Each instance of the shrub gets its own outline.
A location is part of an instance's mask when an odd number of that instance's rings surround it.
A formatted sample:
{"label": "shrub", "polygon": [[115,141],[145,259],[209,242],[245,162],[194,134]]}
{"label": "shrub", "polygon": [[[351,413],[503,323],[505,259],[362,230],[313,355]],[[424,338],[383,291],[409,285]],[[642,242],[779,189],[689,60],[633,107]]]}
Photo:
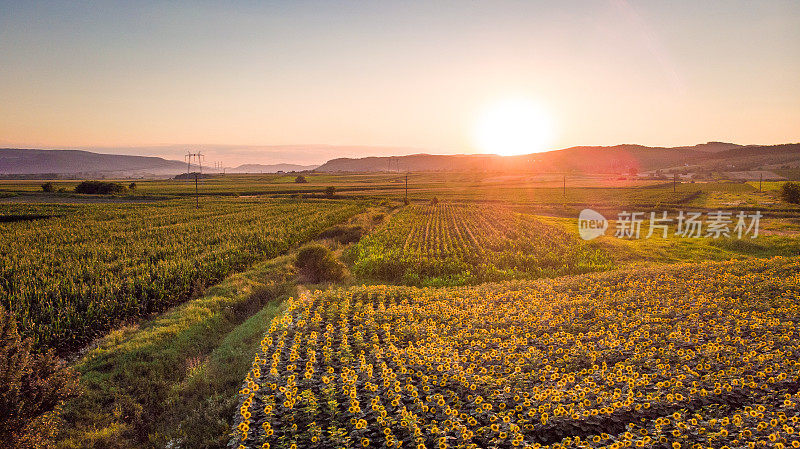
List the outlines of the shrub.
{"label": "shrub", "polygon": [[128,187],[132,191],[136,189],[137,186],[135,182],[131,182]]}
{"label": "shrub", "polygon": [[339,243],[344,244],[353,243],[359,241],[364,234],[364,229],[359,226],[347,226],[339,225],[327,229],[321,232],[318,237],[322,239],[331,239]]}
{"label": "shrub", "polygon": [[294,181],[296,183],[306,183],[308,182],[306,178],[304,176],[300,175],[296,177]]}
{"label": "shrub", "polygon": [[332,252],[327,247],[320,245],[308,245],[300,250],[296,258],[295,265],[302,276],[312,283],[341,281],[345,276],[344,266],[337,260]]}
{"label": "shrub", "polygon": [[793,182],[787,182],[782,185],[781,191],[781,196],[783,200],[789,203],[796,204],[800,204],[800,184]]}
{"label": "shrub", "polygon": [[55,189],[53,183],[51,182],[46,182],[41,185],[43,192],[54,192]]}
{"label": "shrub", "polygon": [[77,375],[72,371],[50,350],[41,354],[31,354],[31,340],[21,338],[17,331],[13,317],[0,306],[0,441],[7,442],[10,448],[47,447],[57,428],[58,413],[61,403],[68,398],[77,395],[78,389]]}
{"label": "shrub", "polygon": [[125,192],[125,187],[117,183],[100,181],[84,181],[75,186],[75,193],[90,194],[110,194]]}
{"label": "shrub", "polygon": [[328,197],[333,197],[335,194],[335,187],[333,186],[327,186],[325,190],[325,195]]}

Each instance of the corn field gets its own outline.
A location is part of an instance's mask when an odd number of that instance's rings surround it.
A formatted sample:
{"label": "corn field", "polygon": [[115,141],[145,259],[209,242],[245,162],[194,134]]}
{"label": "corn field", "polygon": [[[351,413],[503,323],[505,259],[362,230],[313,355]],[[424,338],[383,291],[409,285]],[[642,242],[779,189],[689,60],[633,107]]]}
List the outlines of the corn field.
{"label": "corn field", "polygon": [[7,206],[0,224],[0,244],[5,255],[0,260],[0,302],[13,313],[23,334],[34,338],[37,347],[75,348],[107,330],[113,324],[132,317],[146,316],[178,303],[228,275],[260,260],[274,257],[296,244],[312,238],[322,229],[346,219],[362,209],[354,203],[238,200],[225,199],[205,202],[201,209],[194,209],[192,201],[171,201],[146,204],[51,206]]}

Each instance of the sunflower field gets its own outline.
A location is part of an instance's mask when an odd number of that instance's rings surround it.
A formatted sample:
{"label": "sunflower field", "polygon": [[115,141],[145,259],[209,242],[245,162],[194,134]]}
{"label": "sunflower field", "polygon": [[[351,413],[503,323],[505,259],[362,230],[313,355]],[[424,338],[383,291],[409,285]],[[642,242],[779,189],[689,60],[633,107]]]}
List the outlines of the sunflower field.
{"label": "sunflower field", "polygon": [[620,447],[676,448],[697,447],[800,447],[800,442],[800,258],[771,259],[698,264],[469,287],[433,288],[366,286],[310,293],[290,301],[286,312],[273,320],[241,388],[231,448],[283,448],[405,447],[409,448]]}
{"label": "sunflower field", "polygon": [[222,199],[205,201],[200,209],[195,209],[193,201],[180,200],[133,204],[55,205],[4,205],[0,211],[0,245],[4,253],[0,261],[0,303],[14,314],[22,335],[34,337],[36,346],[74,349],[124,319],[152,314],[178,303],[228,275],[258,261],[276,256],[295,244],[311,239],[322,230],[361,211],[362,205],[344,202],[306,202]]}
{"label": "sunflower field", "polygon": [[548,224],[532,215],[517,213],[507,207],[498,205],[433,204],[424,206],[409,206],[394,215],[386,226],[364,238],[350,250],[350,256],[354,262],[354,273],[364,278],[415,285],[460,285],[521,278],[534,278],[583,273],[611,268],[610,258],[600,249],[557,226]]}

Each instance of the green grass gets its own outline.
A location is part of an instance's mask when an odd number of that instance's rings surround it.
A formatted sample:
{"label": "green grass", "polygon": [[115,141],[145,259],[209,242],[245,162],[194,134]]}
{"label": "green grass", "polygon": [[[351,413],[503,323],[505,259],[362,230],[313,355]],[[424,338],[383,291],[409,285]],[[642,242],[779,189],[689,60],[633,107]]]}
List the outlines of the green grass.
{"label": "green grass", "polygon": [[82,396],[67,403],[62,417],[66,423],[57,448],[78,448],[163,447],[169,442],[177,447],[222,447],[227,438],[227,425],[232,416],[235,394],[242,377],[248,368],[249,355],[257,345],[264,328],[272,317],[281,312],[281,300],[295,294],[289,256],[283,256],[228,278],[208,290],[204,296],[181,305],[142,325],[118,329],[102,339],[76,362],[75,367],[81,374]]}
{"label": "green grass", "polygon": [[[759,236],[754,239],[747,237],[741,239],[733,238],[684,238],[674,236],[675,228],[671,226],[667,238],[661,238],[661,233],[645,239],[649,229],[649,220],[642,221],[640,239],[624,239],[615,237],[616,221],[609,219],[609,227],[605,235],[591,241],[611,257],[616,267],[652,265],[679,263],[693,263],[711,260],[720,261],[735,259],[764,258],[778,256],[788,257],[800,254],[800,220],[789,218],[767,218],[761,220]],[[566,231],[577,235],[577,218],[543,217],[542,221],[563,226]]]}
{"label": "green grass", "polygon": [[169,411],[163,418],[151,439],[158,447],[165,447],[171,444],[178,447],[199,448],[223,447],[228,443],[231,426],[231,416],[235,414],[236,404],[235,394],[240,387],[242,374],[250,369],[249,355],[258,348],[265,328],[269,326],[271,319],[284,311],[284,302],[276,301],[268,305],[227,334],[218,347],[213,350],[199,365],[191,369],[187,378],[172,388],[165,402]]}

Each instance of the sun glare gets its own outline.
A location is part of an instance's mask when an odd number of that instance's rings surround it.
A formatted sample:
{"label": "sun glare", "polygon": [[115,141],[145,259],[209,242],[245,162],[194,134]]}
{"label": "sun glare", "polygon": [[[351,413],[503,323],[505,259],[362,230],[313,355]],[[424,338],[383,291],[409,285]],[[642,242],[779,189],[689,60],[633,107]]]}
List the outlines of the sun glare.
{"label": "sun glare", "polygon": [[547,112],[532,101],[520,98],[501,101],[489,106],[479,118],[475,132],[475,143],[483,152],[507,156],[540,152],[548,149],[553,136],[553,128],[551,120]]}

